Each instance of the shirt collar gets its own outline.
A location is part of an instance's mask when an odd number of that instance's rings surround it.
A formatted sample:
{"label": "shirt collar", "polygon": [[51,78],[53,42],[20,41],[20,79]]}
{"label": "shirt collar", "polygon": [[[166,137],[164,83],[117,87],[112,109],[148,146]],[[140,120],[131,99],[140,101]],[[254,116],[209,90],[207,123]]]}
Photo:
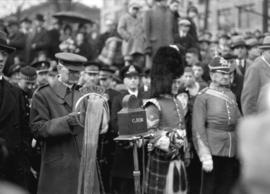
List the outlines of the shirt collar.
{"label": "shirt collar", "polygon": [[133,91],[129,90],[128,89],[129,94],[134,95],[137,97],[138,97],[138,90]]}

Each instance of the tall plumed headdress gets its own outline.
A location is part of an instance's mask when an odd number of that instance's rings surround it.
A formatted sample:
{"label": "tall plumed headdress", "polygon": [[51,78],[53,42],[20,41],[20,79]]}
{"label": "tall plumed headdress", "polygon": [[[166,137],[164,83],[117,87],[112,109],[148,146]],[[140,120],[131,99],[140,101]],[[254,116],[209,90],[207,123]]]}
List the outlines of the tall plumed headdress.
{"label": "tall plumed headdress", "polygon": [[170,46],[166,46],[164,47],[160,47],[154,56],[153,61],[153,63],[151,71],[151,89],[152,97],[158,97],[160,94],[169,93],[171,92],[171,86],[174,79],[178,78],[183,74],[184,66],[181,56],[178,50]]}

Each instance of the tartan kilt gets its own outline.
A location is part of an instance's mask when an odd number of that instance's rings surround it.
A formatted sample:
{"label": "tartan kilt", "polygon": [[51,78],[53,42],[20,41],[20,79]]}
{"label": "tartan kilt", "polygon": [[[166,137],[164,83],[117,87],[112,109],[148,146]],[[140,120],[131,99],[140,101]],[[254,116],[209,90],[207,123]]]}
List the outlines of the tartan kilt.
{"label": "tartan kilt", "polygon": [[[169,155],[165,152],[158,149],[154,149],[151,153],[148,160],[148,164],[146,170],[145,192],[145,194],[165,194],[166,181],[168,176],[168,172],[170,164],[173,160],[171,159],[171,155]],[[186,177],[185,173],[186,172],[182,173],[181,178]],[[184,181],[186,185],[186,178],[184,178]],[[178,186],[180,187],[180,185],[183,181],[180,182]],[[180,158],[178,162],[182,162]]]}

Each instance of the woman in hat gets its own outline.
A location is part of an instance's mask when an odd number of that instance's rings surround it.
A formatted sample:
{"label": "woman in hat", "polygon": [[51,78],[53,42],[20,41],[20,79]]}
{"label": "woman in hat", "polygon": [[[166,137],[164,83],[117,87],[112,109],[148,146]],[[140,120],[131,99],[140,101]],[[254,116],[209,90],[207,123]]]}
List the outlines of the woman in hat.
{"label": "woman in hat", "polygon": [[148,145],[149,157],[147,168],[145,185],[147,194],[158,193],[162,194],[165,193],[171,193],[178,194],[187,193],[187,186],[185,168],[183,160],[186,147],[186,134],[183,108],[180,102],[173,96],[172,91],[174,79],[180,76],[183,72],[183,63],[177,50],[170,47],[161,47],[157,52],[153,60],[153,65],[151,73],[151,99],[147,101],[144,106],[146,111],[148,128],[153,130],[154,138],[151,139]]}

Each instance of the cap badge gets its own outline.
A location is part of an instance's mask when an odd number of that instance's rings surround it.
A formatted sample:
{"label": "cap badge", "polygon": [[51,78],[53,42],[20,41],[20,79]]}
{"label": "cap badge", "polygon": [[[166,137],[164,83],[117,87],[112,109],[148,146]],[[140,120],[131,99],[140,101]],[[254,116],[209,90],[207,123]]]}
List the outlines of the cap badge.
{"label": "cap badge", "polygon": [[136,70],[134,66],[132,65],[131,65],[128,70],[127,74],[132,72],[136,72]]}

